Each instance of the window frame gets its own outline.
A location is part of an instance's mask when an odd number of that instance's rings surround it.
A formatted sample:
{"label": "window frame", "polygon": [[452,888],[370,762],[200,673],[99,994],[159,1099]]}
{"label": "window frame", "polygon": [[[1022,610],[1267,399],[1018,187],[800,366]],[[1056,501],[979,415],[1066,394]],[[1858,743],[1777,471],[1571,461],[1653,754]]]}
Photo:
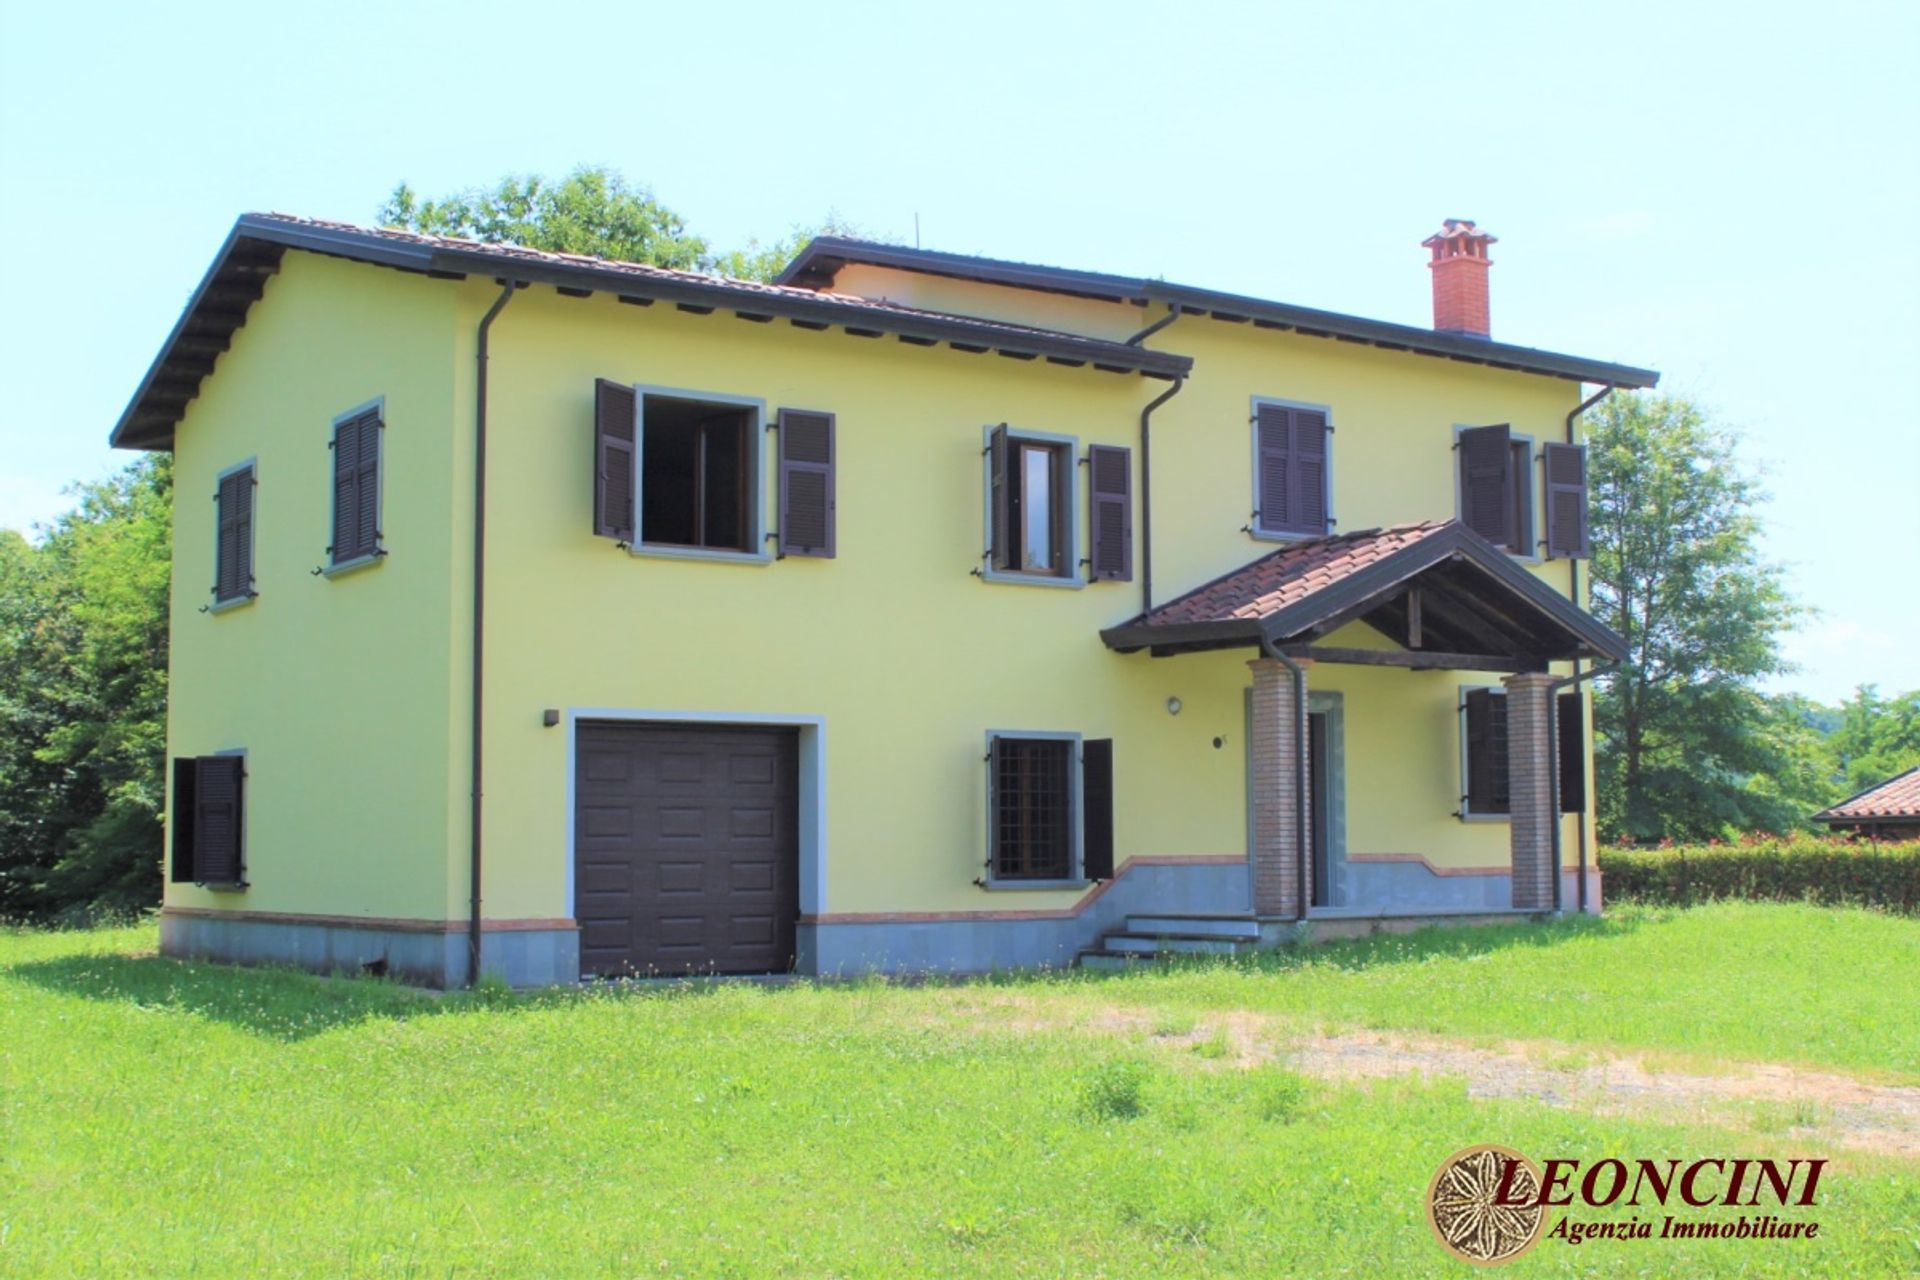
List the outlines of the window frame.
{"label": "window frame", "polygon": [[1470,776],[1469,744],[1466,709],[1468,694],[1484,691],[1500,699],[1498,719],[1501,734],[1506,734],[1506,688],[1497,684],[1463,684],[1458,686],[1455,710],[1458,745],[1458,810],[1456,816],[1461,822],[1480,823],[1509,823],[1511,819],[1511,796],[1507,809],[1474,811],[1469,808]]}
{"label": "window frame", "polygon": [[[1056,451],[1057,462],[1054,524],[1061,542],[1062,571],[1050,572],[999,568],[994,562],[994,528],[992,454],[992,434],[1003,424],[992,424],[982,428],[981,472],[982,482],[984,553],[980,573],[984,581],[1080,589],[1088,585],[1087,567],[1081,563],[1080,510],[1081,499],[1080,468],[1081,449],[1078,437],[1024,429],[1006,424],[1008,450],[1015,454],[1023,443],[1044,446]],[[1018,540],[1018,529],[1009,532]],[[1018,471],[1010,461],[1009,472]]]}
{"label": "window frame", "polygon": [[[217,614],[251,605],[258,598],[257,581],[257,529],[259,517],[258,496],[259,483],[257,454],[217,472],[213,497],[215,516],[212,532],[213,558],[215,571],[211,602],[205,609],[210,614]],[[254,498],[251,504],[247,532],[246,562],[249,568],[247,587],[242,594],[226,597],[219,596],[220,562],[219,553],[220,529],[223,518],[221,491],[227,479],[242,472],[250,472]]]}
{"label": "window frame", "polygon": [[[629,555],[644,557],[770,566],[777,556],[769,541],[767,505],[769,471],[780,466],[777,454],[770,460],[770,433],[767,429],[767,402],[764,398],[639,383],[631,384],[635,398],[634,446],[633,451],[634,539],[628,546]],[[738,550],[646,542],[643,538],[646,405],[649,397],[735,407],[748,411],[747,436],[742,450],[751,472],[747,503],[749,519],[748,549]]]}
{"label": "window frame", "polygon": [[[1523,453],[1526,461],[1515,470],[1514,484],[1517,521],[1525,527],[1516,527],[1516,539],[1521,545],[1520,549],[1500,547],[1511,558],[1529,564],[1545,563],[1541,534],[1544,517],[1539,510],[1542,486],[1535,484],[1534,471],[1540,460],[1535,454],[1536,438],[1533,434],[1510,430],[1510,462],[1513,455]],[[1450,454],[1455,498],[1454,518],[1461,521],[1465,519],[1465,494],[1459,444],[1460,433],[1482,424],[1456,422],[1453,426],[1453,447]]]}
{"label": "window frame", "polygon": [[[1265,542],[1290,543],[1332,536],[1338,525],[1334,504],[1334,452],[1331,446],[1331,436],[1336,432],[1332,405],[1272,396],[1256,395],[1250,397],[1248,426],[1251,470],[1250,486],[1253,515],[1245,529],[1252,539]],[[1323,414],[1326,422],[1323,473],[1323,508],[1326,514],[1325,527],[1319,532],[1300,530],[1267,530],[1260,527],[1259,512],[1264,511],[1261,476],[1259,413],[1262,404]]]}
{"label": "window frame", "polygon": [[[377,414],[374,513],[375,533],[373,551],[345,560],[336,559],[330,545],[327,564],[320,575],[330,579],[378,564],[387,558],[384,516],[384,493],[386,476],[385,443],[387,424],[384,393],[333,418],[330,425],[331,450],[337,450],[340,427],[370,412]],[[329,505],[330,529],[338,526],[338,489],[330,467],[329,484],[331,492]],[[330,463],[334,456],[330,449]]]}
{"label": "window frame", "polygon": [[[983,809],[987,825],[985,832],[985,874],[977,883],[984,889],[999,891],[1086,889],[1094,883],[1085,878],[1085,830],[1084,775],[1082,745],[1085,736],[1078,732],[989,729],[985,735],[985,791]],[[994,835],[998,818],[991,766],[994,744],[997,739],[1061,742],[1068,743],[1069,766],[1066,786],[1071,817],[1070,827],[1069,874],[1065,877],[1037,878],[1001,876],[997,868]]]}

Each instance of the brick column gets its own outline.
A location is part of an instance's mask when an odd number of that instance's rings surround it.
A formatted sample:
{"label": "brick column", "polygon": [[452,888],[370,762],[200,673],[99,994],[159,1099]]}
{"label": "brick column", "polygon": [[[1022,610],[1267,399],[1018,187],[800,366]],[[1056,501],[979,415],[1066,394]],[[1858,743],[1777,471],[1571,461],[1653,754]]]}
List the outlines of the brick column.
{"label": "brick column", "polygon": [[1553,904],[1555,868],[1553,864],[1552,836],[1557,806],[1552,789],[1552,758],[1557,749],[1553,720],[1555,676],[1545,673],[1524,673],[1505,677],[1510,811],[1511,883],[1512,905],[1517,909],[1550,910]]}
{"label": "brick column", "polygon": [[[1295,699],[1292,673],[1280,661],[1262,657],[1248,663],[1253,674],[1251,727],[1252,849],[1255,914],[1294,920],[1305,915],[1300,893],[1302,857],[1300,816],[1308,798],[1302,794],[1297,749],[1301,710]],[[1307,669],[1312,664],[1302,659],[1300,666]],[[1310,879],[1306,901],[1311,901]]]}

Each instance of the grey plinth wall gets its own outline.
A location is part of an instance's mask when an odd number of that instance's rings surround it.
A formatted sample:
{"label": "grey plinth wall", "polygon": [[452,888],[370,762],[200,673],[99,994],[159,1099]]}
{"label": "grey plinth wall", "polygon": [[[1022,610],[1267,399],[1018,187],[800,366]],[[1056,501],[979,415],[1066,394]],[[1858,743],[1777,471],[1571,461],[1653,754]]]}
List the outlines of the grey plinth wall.
{"label": "grey plinth wall", "polygon": [[[163,955],[241,964],[290,966],[315,972],[356,974],[375,964],[402,981],[443,988],[465,986],[469,972],[468,938],[462,926],[448,927],[431,922],[370,921],[363,925],[326,917],[306,921],[294,915],[266,919],[236,914],[190,913],[163,911],[160,922]],[[576,928],[490,928],[483,935],[482,970],[520,988],[577,982],[580,972]]]}

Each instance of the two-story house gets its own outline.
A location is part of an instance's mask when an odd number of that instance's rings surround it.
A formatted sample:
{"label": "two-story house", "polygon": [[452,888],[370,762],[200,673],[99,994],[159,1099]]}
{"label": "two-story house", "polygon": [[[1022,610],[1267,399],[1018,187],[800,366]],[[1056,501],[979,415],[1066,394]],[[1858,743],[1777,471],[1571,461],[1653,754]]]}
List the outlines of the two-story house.
{"label": "two-story house", "polygon": [[279,216],[241,217],[114,431],[114,444],[176,455],[168,876],[161,936],[166,953],[386,971],[449,986],[490,971],[521,984],[643,973],[987,969],[1278,941],[1321,926],[1595,910],[1584,675],[1620,653],[1620,640],[1582,610],[1587,533],[1583,395],[1655,384],[1653,372],[1491,341],[1487,319],[1488,236],[1462,221],[1429,238],[1436,327],[1392,324],[1166,283],[835,239],[815,241],[774,285]]}

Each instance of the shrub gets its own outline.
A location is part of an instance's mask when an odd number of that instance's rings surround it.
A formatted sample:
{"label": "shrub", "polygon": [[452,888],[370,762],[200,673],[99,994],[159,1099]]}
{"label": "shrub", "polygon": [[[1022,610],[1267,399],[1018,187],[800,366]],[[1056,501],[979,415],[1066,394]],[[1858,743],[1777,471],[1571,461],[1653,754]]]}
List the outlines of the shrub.
{"label": "shrub", "polygon": [[1920,842],[1876,843],[1802,835],[1789,837],[1751,837],[1737,843],[1647,848],[1603,848],[1597,856],[1608,899],[1684,906],[1719,899],[1811,902],[1823,905],[1865,906],[1908,914],[1920,914]]}
{"label": "shrub", "polygon": [[1085,1073],[1080,1082],[1080,1109],[1092,1118],[1105,1120],[1128,1119],[1140,1115],[1145,1109],[1145,1089],[1149,1072],[1144,1063],[1128,1059],[1116,1059],[1102,1063]]}

